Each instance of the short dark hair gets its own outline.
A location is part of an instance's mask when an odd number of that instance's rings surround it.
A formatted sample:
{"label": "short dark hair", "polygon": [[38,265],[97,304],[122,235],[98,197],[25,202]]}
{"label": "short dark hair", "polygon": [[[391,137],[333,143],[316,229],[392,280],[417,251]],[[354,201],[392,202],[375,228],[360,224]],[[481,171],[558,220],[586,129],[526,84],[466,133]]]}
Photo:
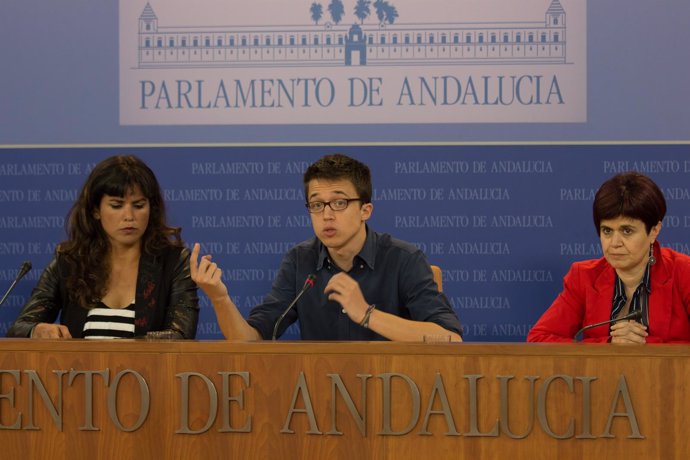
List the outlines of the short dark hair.
{"label": "short dark hair", "polygon": [[622,216],[643,221],[647,233],[664,218],[667,209],[665,199],[659,187],[648,177],[638,172],[633,171],[619,174],[609,179],[601,185],[595,196],[593,207],[593,218],[597,233],[600,233],[600,225],[602,220],[612,219]]}
{"label": "short dark hair", "polygon": [[372,195],[372,183],[370,170],[368,166],[352,158],[342,154],[332,154],[324,156],[315,162],[305,171],[303,180],[304,184],[305,198],[308,201],[308,185],[310,181],[314,179],[337,180],[345,179],[350,181],[354,186],[360,199],[363,204],[370,203]]}

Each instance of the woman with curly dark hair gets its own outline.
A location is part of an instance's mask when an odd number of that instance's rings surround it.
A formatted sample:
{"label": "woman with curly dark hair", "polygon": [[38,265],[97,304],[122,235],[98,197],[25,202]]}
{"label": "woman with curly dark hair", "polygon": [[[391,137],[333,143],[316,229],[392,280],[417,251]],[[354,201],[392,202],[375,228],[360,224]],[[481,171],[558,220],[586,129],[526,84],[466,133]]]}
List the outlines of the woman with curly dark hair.
{"label": "woman with curly dark hair", "polygon": [[[152,170],[136,156],[118,155],[99,162],[89,175],[67,217],[67,240],[58,245],[54,259],[48,265],[19,316],[8,332],[8,336],[44,338],[125,338],[150,334],[174,338],[194,338],[198,319],[198,300],[195,283],[190,279],[189,254],[180,237],[181,230],[168,225],[160,186]],[[60,324],[52,324],[60,315]]]}

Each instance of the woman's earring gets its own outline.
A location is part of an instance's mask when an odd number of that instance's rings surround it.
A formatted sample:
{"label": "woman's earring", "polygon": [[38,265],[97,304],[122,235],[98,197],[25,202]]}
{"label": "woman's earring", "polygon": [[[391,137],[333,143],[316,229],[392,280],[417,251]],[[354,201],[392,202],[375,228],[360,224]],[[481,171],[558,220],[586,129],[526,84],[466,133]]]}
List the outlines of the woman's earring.
{"label": "woman's earring", "polygon": [[649,257],[648,264],[651,266],[655,264],[656,263],[656,259],[653,254],[653,243],[650,244]]}

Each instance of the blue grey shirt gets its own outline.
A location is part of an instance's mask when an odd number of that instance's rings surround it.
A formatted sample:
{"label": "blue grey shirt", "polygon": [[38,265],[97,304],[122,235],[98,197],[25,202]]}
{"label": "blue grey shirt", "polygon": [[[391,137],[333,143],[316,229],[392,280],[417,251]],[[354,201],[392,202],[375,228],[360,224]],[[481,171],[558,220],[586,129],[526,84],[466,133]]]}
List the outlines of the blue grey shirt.
{"label": "blue grey shirt", "polygon": [[[275,323],[302,288],[308,275],[314,274],[316,278],[314,287],[308,290],[281,322],[277,336],[282,335],[289,325],[299,320],[301,338],[305,340],[387,340],[372,330],[359,326],[344,313],[340,304],[327,298],[323,292],[331,277],[342,270],[331,261],[326,247],[315,237],[293,247],[284,258],[271,290],[261,303],[253,308],[247,320],[265,339],[271,339]],[[374,232],[367,227],[367,238],[348,275],[358,282],[366,301],[382,311],[411,320],[433,322],[448,330],[461,334],[461,325],[446,296],[438,291],[428,262],[423,252],[412,244],[393,238],[387,234]]]}

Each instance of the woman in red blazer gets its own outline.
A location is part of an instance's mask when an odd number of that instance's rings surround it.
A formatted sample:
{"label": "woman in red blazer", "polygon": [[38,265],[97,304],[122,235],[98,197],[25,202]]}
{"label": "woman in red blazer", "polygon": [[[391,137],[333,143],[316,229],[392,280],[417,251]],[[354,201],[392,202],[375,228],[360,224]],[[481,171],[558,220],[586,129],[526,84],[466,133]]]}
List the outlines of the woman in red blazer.
{"label": "woman in red blazer", "polygon": [[526,339],[530,342],[572,342],[576,334],[583,326],[616,319],[638,310],[641,316],[639,320],[626,320],[585,330],[583,340],[587,342],[638,343],[690,342],[690,257],[667,248],[661,248],[656,240],[666,211],[666,205],[663,195],[656,184],[645,176],[634,171],[617,175],[605,182],[597,192],[593,206],[593,217],[601,242],[604,258],[574,263],[564,279],[564,289],[531,330]]}

